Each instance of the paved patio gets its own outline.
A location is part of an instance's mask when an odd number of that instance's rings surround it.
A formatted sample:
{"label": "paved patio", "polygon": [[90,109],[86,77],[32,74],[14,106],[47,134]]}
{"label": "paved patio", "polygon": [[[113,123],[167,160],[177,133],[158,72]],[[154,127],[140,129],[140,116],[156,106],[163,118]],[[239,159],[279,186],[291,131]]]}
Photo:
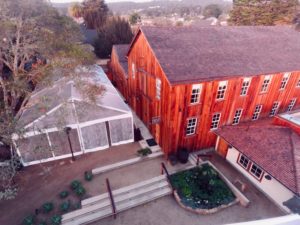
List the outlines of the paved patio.
{"label": "paved patio", "polygon": [[[51,200],[56,199],[59,192],[68,188],[71,181],[75,179],[79,179],[83,181],[83,172],[97,167],[136,157],[136,151],[141,147],[136,143],[111,148],[106,151],[89,154],[83,156],[73,163],[68,160],[50,163],[46,168],[50,169],[46,174],[40,166],[34,166],[27,168],[20,173],[17,181],[22,183],[22,187],[16,199],[8,201],[0,202],[0,224],[11,225],[17,225],[21,223],[22,219],[44,203]],[[158,225],[207,224],[220,224],[250,220],[273,217],[283,215],[281,211],[261,193],[227,163],[215,154],[211,161],[231,180],[238,178],[247,183],[248,187],[245,194],[251,201],[250,206],[246,208],[236,205],[215,215],[201,216],[191,213],[179,207],[171,195],[142,206],[134,208],[119,214],[117,219],[107,218],[93,224],[104,224],[108,225],[113,224],[128,225],[153,224]],[[94,196],[106,192],[105,182],[105,178],[109,178],[113,190],[145,180],[159,175],[161,171],[161,163],[165,160],[161,157],[132,165],[111,171],[95,176],[92,182],[84,182],[84,185],[87,190],[88,196]],[[169,170],[179,169],[182,165],[178,164],[177,167],[167,166]],[[189,166],[189,164],[183,166]]]}
{"label": "paved patio", "polygon": [[[77,179],[84,181],[83,177],[84,171],[90,170],[97,167],[106,165],[129,159],[136,157],[136,153],[140,146],[137,142],[129,144],[113,147],[106,150],[87,154],[77,157],[77,161],[73,162],[69,159],[61,160],[47,163],[40,165],[36,165],[24,168],[16,177],[16,181],[20,187],[18,195],[15,200],[0,201],[0,225],[16,225],[20,224],[24,217],[34,212],[34,210],[47,201],[51,201],[58,198],[57,196],[60,191],[69,190],[69,185],[72,180]],[[85,182],[84,185],[88,191],[90,190],[95,190],[99,187],[89,187],[98,182],[100,187],[104,180],[99,181],[96,177],[96,181],[91,183]]]}
{"label": "paved patio", "polygon": [[[122,225],[178,225],[187,224],[191,225],[198,224],[214,225],[239,222],[247,221],[280,216],[285,214],[275,205],[250,183],[229,164],[217,155],[215,153],[211,161],[219,169],[220,169],[229,180],[233,181],[237,178],[246,183],[247,185],[247,189],[244,193],[251,202],[248,208],[245,208],[239,205],[235,205],[216,214],[208,215],[198,215],[182,209],[176,202],[172,196],[168,196],[147,204],[129,210],[118,214],[116,221],[111,217],[91,224],[96,225],[100,224],[111,225],[115,224]],[[155,162],[160,160],[159,159],[147,163],[159,166],[160,165]],[[142,170],[144,163],[140,167]],[[149,172],[148,168],[145,169]],[[150,169],[151,172],[154,169]]]}

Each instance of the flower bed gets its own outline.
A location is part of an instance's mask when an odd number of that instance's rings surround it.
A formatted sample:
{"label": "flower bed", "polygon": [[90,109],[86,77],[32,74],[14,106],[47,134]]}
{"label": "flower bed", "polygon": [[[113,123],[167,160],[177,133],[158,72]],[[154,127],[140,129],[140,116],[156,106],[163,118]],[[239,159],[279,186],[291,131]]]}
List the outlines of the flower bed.
{"label": "flower bed", "polygon": [[202,164],[204,165],[187,170],[176,173],[171,176],[171,183],[175,191],[175,197],[181,206],[187,209],[203,214],[213,213],[234,204],[238,201],[233,193],[223,180],[222,180],[217,172],[208,164]]}

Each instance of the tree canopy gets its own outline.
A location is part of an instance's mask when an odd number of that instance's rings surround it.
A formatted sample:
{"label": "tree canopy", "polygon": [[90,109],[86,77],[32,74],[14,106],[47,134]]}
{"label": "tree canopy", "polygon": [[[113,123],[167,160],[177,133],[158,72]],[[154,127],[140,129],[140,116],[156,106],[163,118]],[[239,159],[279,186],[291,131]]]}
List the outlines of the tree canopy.
{"label": "tree canopy", "polygon": [[83,17],[85,23],[88,29],[100,29],[106,22],[109,12],[108,6],[106,4],[104,0],[85,0],[80,4],[74,4],[69,10],[70,14],[74,17],[78,18],[79,17]]}
{"label": "tree canopy", "polygon": [[[30,95],[37,83],[41,83],[52,74],[53,69],[61,68],[66,73],[72,72],[76,65],[90,63],[94,56],[81,44],[81,35],[78,25],[72,21],[72,19],[65,16],[61,16],[54,8],[49,5],[46,0],[0,0],[0,25],[1,29],[0,36],[0,141],[8,146],[12,145],[11,139],[13,134],[22,135],[22,130],[16,126],[17,121]],[[14,168],[10,168],[13,175]],[[2,173],[0,173],[0,179],[2,179]],[[14,165],[14,161],[10,164]]]}
{"label": "tree canopy", "polygon": [[235,0],[233,8],[230,14],[230,18],[229,23],[233,25],[270,25],[287,24],[291,24],[297,12],[298,0],[267,0],[269,1],[261,0]]}
{"label": "tree canopy", "polygon": [[95,46],[95,52],[98,56],[102,58],[106,58],[110,55],[112,48],[113,44],[129,44],[133,38],[133,34],[130,26],[128,22],[128,21],[117,16],[116,16],[109,18],[107,22],[102,29],[99,30],[98,37],[95,41],[94,48]]}
{"label": "tree canopy", "polygon": [[222,10],[220,6],[216,4],[211,4],[205,7],[203,12],[203,16],[207,18],[209,17],[213,17],[217,18],[222,14]]}
{"label": "tree canopy", "polygon": [[129,18],[129,21],[131,25],[135,25],[139,22],[141,21],[141,17],[138,13],[134,12],[136,13],[131,14]]}

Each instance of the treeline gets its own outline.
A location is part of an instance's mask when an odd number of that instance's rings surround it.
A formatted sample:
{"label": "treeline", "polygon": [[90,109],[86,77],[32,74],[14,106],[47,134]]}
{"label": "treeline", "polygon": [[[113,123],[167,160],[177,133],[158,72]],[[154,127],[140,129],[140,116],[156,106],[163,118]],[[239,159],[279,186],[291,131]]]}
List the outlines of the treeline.
{"label": "treeline", "polygon": [[85,0],[81,3],[75,4],[69,8],[69,12],[73,17],[78,18],[83,17],[85,25],[88,29],[93,29],[97,31],[97,37],[94,41],[93,46],[94,46],[96,55],[101,58],[106,58],[110,55],[112,48],[113,44],[129,44],[133,37],[133,33],[130,26],[129,22],[123,18],[119,16],[115,16],[109,9],[107,5],[104,0]]}

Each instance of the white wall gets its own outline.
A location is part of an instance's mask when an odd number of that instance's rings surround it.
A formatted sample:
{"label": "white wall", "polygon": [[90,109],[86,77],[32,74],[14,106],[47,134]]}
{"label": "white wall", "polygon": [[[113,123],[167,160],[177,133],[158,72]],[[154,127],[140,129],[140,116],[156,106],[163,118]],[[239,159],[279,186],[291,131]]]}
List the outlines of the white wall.
{"label": "white wall", "polygon": [[239,152],[234,148],[229,148],[228,151],[226,158],[234,167],[244,175],[257,187],[261,190],[282,209],[289,213],[291,212],[288,208],[283,205],[282,203],[288,200],[294,196],[293,192],[292,192],[276,180],[276,179],[272,178],[271,180],[267,180],[264,176],[268,174],[265,172],[263,177],[261,181],[260,181],[253,177],[250,173],[240,166],[237,162],[237,160],[239,156]]}

